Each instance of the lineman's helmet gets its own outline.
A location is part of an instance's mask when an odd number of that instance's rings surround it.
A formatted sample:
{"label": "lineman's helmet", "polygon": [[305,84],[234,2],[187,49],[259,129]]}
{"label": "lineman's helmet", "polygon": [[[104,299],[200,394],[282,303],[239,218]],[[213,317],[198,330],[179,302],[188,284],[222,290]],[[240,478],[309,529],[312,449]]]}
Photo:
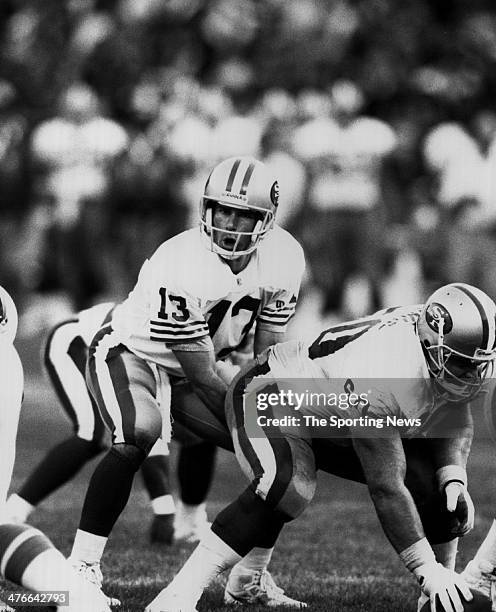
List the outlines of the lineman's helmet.
{"label": "lineman's helmet", "polygon": [[[482,291],[468,284],[454,283],[440,288],[429,297],[420,314],[418,325],[419,337],[427,357],[427,365],[439,395],[450,401],[468,401],[477,394],[486,377],[491,375],[496,355],[496,306],[492,299]],[[467,375],[460,376],[451,371],[454,367],[458,371],[462,368],[467,368]]]}

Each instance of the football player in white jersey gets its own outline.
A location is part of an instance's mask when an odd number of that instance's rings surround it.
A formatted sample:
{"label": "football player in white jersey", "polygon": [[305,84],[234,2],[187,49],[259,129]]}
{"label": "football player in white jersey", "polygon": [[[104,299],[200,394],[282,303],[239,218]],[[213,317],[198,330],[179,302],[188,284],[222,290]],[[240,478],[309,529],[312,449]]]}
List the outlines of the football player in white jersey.
{"label": "football player in white jersey", "polygon": [[[419,608],[430,599],[433,612],[438,598],[445,611],[462,610],[461,600],[473,598],[468,586],[454,570],[458,536],[466,534],[473,526],[474,510],[467,489],[466,464],[473,432],[469,402],[478,395],[496,359],[496,305],[484,292],[465,284],[451,284],[436,290],[424,305],[391,309],[325,330],[313,341],[289,341],[269,348],[235,377],[226,396],[226,416],[239,464],[252,481],[243,493],[217,516],[211,528],[169,586],[150,603],[145,612],[193,611],[205,587],[219,574],[260,545],[262,532],[266,549],[272,549],[284,524],[300,515],[315,494],[317,468],[367,484],[384,531],[406,567],[418,578],[422,590]],[[239,593],[229,578],[225,593],[225,603],[249,603],[243,592]],[[331,417],[342,418],[344,433],[339,433]],[[288,401],[288,391],[300,390],[300,400]],[[297,415],[297,421],[270,420],[284,416]],[[344,406],[335,402],[332,397],[345,401]],[[327,401],[310,399],[324,395]],[[259,578],[270,582],[270,574]],[[326,426],[318,432],[323,418]],[[380,419],[384,428],[375,428]]]}
{"label": "football player in white jersey", "polygon": [[[54,446],[23,484],[17,493],[10,495],[7,502],[7,519],[13,523],[24,523],[37,505],[51,493],[74,477],[84,464],[106,449],[105,426],[95,403],[86,386],[85,372],[89,344],[100,327],[111,319],[115,303],[103,303],[82,311],[58,323],[49,333],[44,352],[44,366],[54,390],[73,427],[73,435]],[[142,467],[142,476],[149,495],[154,516],[150,531],[151,542],[171,544],[173,537],[174,502],[170,491],[168,458],[169,450],[167,442],[159,438]]]}
{"label": "football player in white jersey", "polygon": [[[59,602],[64,604],[57,609],[69,612],[85,612],[89,610],[96,612],[110,612],[106,599],[101,590],[75,574],[71,565],[40,531],[26,525],[9,524],[6,501],[14,464],[17,430],[23,393],[23,370],[21,362],[13,343],[16,334],[18,318],[16,308],[10,295],[0,286],[0,361],[2,365],[0,372],[0,524],[0,575],[14,583],[36,591],[58,591]],[[20,602],[15,599],[16,593],[11,591],[12,600],[8,600],[9,592],[4,594],[5,602],[0,601],[0,609],[9,612]],[[35,593],[32,601],[42,601],[40,593]]]}
{"label": "football player in white jersey", "polygon": [[109,534],[127,502],[134,477],[158,437],[171,426],[167,403],[161,396],[163,388],[171,386],[172,402],[186,379],[199,400],[205,403],[220,421],[224,421],[224,400],[227,387],[221,362],[240,345],[253,327],[255,355],[283,338],[287,324],[294,312],[304,267],[302,247],[287,232],[274,224],[279,195],[278,183],[261,162],[249,157],[234,157],[219,163],[212,171],[206,183],[200,205],[200,227],[186,231],[163,243],[142,267],[135,287],[124,302],[116,307],[111,322],[97,333],[90,348],[88,363],[88,383],[101,412],[112,432],[112,447],[97,467],[90,481],[71,555],[74,564],[89,577],[101,575],[99,565]]}
{"label": "football player in white jersey", "polygon": [[0,419],[0,522],[5,522],[6,512],[6,501],[15,459],[16,438],[23,393],[23,368],[18,354],[13,344],[16,335],[18,319],[15,305],[12,299],[5,289],[0,286],[0,361],[2,365],[0,369],[0,396],[1,400]]}
{"label": "football player in white jersey", "polygon": [[[6,502],[14,465],[15,457],[17,431],[23,394],[23,368],[18,354],[13,344],[16,335],[18,320],[16,307],[11,297],[4,288],[0,286],[0,361],[2,365],[0,369],[0,398],[1,402],[0,411],[0,524],[6,521]],[[4,604],[0,600],[0,607]]]}

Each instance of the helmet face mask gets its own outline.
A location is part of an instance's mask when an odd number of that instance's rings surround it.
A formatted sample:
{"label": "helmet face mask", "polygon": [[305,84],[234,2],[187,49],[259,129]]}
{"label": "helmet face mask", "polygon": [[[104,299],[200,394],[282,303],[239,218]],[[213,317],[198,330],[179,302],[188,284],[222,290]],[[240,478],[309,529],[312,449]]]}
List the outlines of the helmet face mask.
{"label": "helmet face mask", "polygon": [[489,360],[483,355],[480,360],[469,359],[446,346],[435,345],[425,348],[427,355],[427,363],[429,371],[434,380],[434,389],[437,397],[452,402],[467,402],[477,396],[487,378],[492,376],[494,365],[494,356]]}
{"label": "helmet face mask", "polygon": [[427,366],[434,383],[434,389],[437,397],[453,402],[470,401],[479,393],[485,380],[492,375],[496,353],[495,349],[496,337],[496,305],[486,294],[474,287],[459,282],[438,289],[427,301],[420,315],[418,326],[419,337],[426,357]]}
{"label": "helmet face mask", "polygon": [[[210,174],[200,204],[200,229],[209,249],[225,259],[235,259],[253,252],[273,227],[278,201],[278,184],[270,174],[263,163],[249,157],[239,157],[226,160],[217,165]],[[235,209],[240,211],[240,216],[253,217],[255,222],[250,231],[217,227],[214,223],[215,211],[220,206],[224,210]]]}

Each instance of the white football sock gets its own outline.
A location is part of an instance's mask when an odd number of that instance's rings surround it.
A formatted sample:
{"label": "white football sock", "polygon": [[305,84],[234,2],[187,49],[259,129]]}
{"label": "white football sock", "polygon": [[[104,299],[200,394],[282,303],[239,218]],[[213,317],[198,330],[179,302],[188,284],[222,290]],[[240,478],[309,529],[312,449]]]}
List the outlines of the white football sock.
{"label": "white football sock", "polygon": [[69,587],[70,581],[71,569],[70,565],[60,552],[55,549],[50,549],[44,551],[34,558],[27,566],[22,575],[22,585],[30,589],[37,591],[67,591]]}
{"label": "white football sock", "polygon": [[238,574],[242,574],[257,571],[265,571],[271,559],[274,548],[267,548],[255,547],[236,564],[231,571],[231,575]]}
{"label": "white football sock", "polygon": [[480,546],[475,556],[476,559],[482,559],[488,561],[491,565],[496,566],[496,520],[494,520],[484,540]]}
{"label": "white football sock", "polygon": [[455,569],[458,543],[458,538],[456,538],[448,542],[436,544],[431,545],[436,557],[437,561],[447,568],[453,570]]}
{"label": "white football sock", "polygon": [[[42,552],[30,562],[23,573],[21,580],[23,586],[35,591],[67,591],[71,610],[78,612],[93,610],[107,609],[105,601],[100,600],[104,597],[99,588],[75,573],[70,564],[57,549],[50,549]],[[61,606],[57,609],[62,609],[66,606]]]}
{"label": "white football sock", "polygon": [[206,587],[212,582],[215,577],[238,562],[242,558],[237,553],[215,534],[209,530],[173,580],[167,587],[167,591],[180,594],[184,597],[190,599],[193,606],[197,603]]}
{"label": "white football sock", "polygon": [[151,504],[154,515],[167,515],[175,513],[175,504],[172,495],[168,494],[169,495],[164,495],[151,500]]}
{"label": "white football sock", "polygon": [[79,561],[83,561],[90,564],[93,563],[100,563],[108,538],[103,536],[100,536],[78,529],[74,541],[70,557],[72,560]]}
{"label": "white football sock", "polygon": [[5,510],[5,514],[8,520],[10,520],[16,523],[25,523],[27,519],[34,509],[35,507],[17,494],[11,494],[7,500]]}

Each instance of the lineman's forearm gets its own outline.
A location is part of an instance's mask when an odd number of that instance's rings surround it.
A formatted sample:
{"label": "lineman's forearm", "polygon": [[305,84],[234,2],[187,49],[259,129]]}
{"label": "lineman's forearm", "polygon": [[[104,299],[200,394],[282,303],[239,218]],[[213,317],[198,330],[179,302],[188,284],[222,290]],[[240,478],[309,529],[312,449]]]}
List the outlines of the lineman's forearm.
{"label": "lineman's forearm", "polygon": [[377,514],[385,534],[398,554],[416,542],[425,537],[421,521],[413,499],[407,488],[403,486],[395,490],[391,488],[387,489],[380,489],[376,491],[371,491],[371,496],[376,509]]}

